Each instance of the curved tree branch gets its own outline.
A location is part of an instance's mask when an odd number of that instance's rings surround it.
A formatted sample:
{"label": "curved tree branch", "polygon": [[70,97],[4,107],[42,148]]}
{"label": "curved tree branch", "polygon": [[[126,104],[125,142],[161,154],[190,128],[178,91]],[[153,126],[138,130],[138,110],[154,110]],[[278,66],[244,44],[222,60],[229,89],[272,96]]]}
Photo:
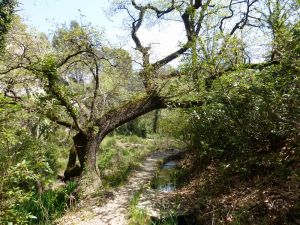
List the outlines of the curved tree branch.
{"label": "curved tree branch", "polygon": [[258,1],[259,0],[253,0],[251,3],[250,0],[247,0],[247,8],[245,13],[244,14],[242,19],[238,22],[237,22],[230,32],[230,35],[233,35],[237,29],[243,29],[246,24],[247,24],[249,16],[250,10],[250,9],[254,3]]}
{"label": "curved tree branch", "polygon": [[77,127],[76,127],[72,124],[66,121],[61,120],[56,116],[52,114],[48,113],[47,113],[45,114],[44,114],[48,119],[57,124],[65,127],[71,129],[77,130]]}
{"label": "curved tree branch", "polygon": [[99,127],[103,135],[107,134],[116,128],[138,117],[156,109],[169,108],[190,108],[200,106],[204,103],[200,101],[173,101],[163,97],[157,96],[155,92],[154,95],[148,95],[144,97],[134,101],[128,103],[123,106],[109,112],[105,114],[102,118],[98,119],[96,123]]}

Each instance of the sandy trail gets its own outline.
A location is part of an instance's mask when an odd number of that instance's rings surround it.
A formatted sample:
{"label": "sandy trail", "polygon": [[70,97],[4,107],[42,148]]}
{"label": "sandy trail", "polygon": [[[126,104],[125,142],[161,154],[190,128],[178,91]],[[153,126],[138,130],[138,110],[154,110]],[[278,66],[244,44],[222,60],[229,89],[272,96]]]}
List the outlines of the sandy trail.
{"label": "sandy trail", "polygon": [[128,180],[127,184],[118,189],[113,192],[113,197],[105,204],[101,206],[97,206],[96,204],[88,206],[76,212],[67,215],[60,219],[58,224],[63,225],[128,225],[128,214],[129,204],[135,192],[136,192],[143,186],[152,180],[158,168],[160,161],[174,155],[176,155],[183,151],[182,150],[172,149],[168,149],[170,150],[156,152],[147,157],[142,164],[140,168],[133,173]]}

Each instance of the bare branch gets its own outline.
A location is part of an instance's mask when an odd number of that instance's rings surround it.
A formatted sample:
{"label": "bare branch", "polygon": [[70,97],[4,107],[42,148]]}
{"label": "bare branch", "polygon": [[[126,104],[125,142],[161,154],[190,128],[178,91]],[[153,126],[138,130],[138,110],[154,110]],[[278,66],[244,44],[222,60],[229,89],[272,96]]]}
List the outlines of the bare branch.
{"label": "bare branch", "polygon": [[165,65],[173,60],[177,58],[189,49],[189,42],[188,42],[182,47],[176,51],[170,54],[164,58],[152,64],[152,67],[155,69],[157,69]]}
{"label": "bare branch", "polygon": [[246,24],[247,24],[250,11],[251,6],[256,2],[259,0],[253,0],[251,3],[250,0],[247,0],[247,9],[245,14],[244,12],[244,15],[242,19],[237,23],[235,25],[232,29],[230,33],[230,35],[233,35],[237,29],[243,29]]}
{"label": "bare branch", "polygon": [[223,22],[227,19],[229,19],[233,17],[234,13],[233,8],[232,10],[232,6],[233,0],[230,0],[229,6],[228,6],[230,11],[230,15],[228,16],[226,16],[221,19],[219,28],[222,32],[223,30]]}
{"label": "bare branch", "polygon": [[[238,71],[243,69],[262,70],[270,66],[279,64],[279,62],[275,61],[271,61],[263,63],[243,64],[236,66],[230,67],[226,69],[213,74],[206,79],[213,80],[227,73],[232,72]],[[167,75],[159,77],[159,78],[164,79],[168,79],[176,77],[185,76],[186,74],[177,70],[175,70]],[[204,70],[206,69],[204,68],[201,67],[197,68],[197,71]],[[211,71],[205,71],[208,73]]]}
{"label": "bare branch", "polygon": [[218,78],[227,73],[232,72],[238,71],[243,69],[258,70],[262,70],[270,66],[279,64],[279,62],[277,61],[269,61],[269,62],[253,64],[244,64],[236,66],[230,67],[224,70],[217,73],[215,73],[210,76],[206,78],[205,82],[208,89],[210,88],[213,81],[217,78]]}
{"label": "bare branch", "polygon": [[[209,0],[204,4],[203,4],[201,0],[196,0],[192,6],[186,8],[184,12],[181,16],[185,28],[187,39],[188,41],[181,48],[170,54],[164,58],[152,64],[153,68],[157,69],[165,65],[173,60],[177,58],[184,53],[189,49],[191,44],[199,33],[201,29],[203,20],[205,16],[205,13],[207,10],[211,1]],[[201,9],[199,18],[195,23],[194,19],[194,14],[193,16],[194,11],[198,10]]]}
{"label": "bare branch", "polygon": [[59,68],[68,62],[68,61],[74,57],[75,57],[81,54],[86,53],[94,54],[92,51],[88,50],[84,49],[86,50],[80,50],[74,53],[69,55],[58,63],[57,66],[57,68]]}
{"label": "bare branch", "polygon": [[[143,66],[145,67],[149,66],[150,63],[149,58],[149,51],[150,47],[143,46],[137,34],[138,31],[142,24],[145,14],[148,10],[153,10],[156,14],[157,18],[160,18],[165,15],[175,10],[178,6],[175,5],[175,0],[171,0],[171,5],[165,10],[158,9],[158,8],[154,6],[149,3],[149,4],[143,6],[139,5],[133,0],[131,2],[133,7],[140,12],[139,13],[138,19],[134,19],[132,15],[128,12],[128,9],[126,9],[130,16],[134,21],[132,23],[131,35],[134,42],[136,46],[136,49],[142,53],[143,59]],[[144,76],[143,79],[147,79]],[[183,4],[182,2],[179,6]]]}

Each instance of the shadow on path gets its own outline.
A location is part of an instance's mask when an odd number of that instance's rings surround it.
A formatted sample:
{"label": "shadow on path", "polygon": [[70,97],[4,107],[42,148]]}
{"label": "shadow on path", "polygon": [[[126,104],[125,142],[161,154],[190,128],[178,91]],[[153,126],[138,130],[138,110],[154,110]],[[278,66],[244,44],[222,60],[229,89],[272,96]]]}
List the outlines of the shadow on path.
{"label": "shadow on path", "polygon": [[156,172],[159,168],[159,162],[171,156],[179,154],[183,152],[182,150],[172,149],[164,151],[160,151],[153,153],[145,159],[140,168],[133,173],[128,180],[127,184],[117,189],[113,192],[113,196],[105,205],[101,206],[93,205],[80,210],[69,215],[64,216],[59,222],[58,224],[63,225],[125,225],[128,224],[127,217],[128,219],[128,212],[129,204],[133,195],[143,186],[151,181],[155,175]]}

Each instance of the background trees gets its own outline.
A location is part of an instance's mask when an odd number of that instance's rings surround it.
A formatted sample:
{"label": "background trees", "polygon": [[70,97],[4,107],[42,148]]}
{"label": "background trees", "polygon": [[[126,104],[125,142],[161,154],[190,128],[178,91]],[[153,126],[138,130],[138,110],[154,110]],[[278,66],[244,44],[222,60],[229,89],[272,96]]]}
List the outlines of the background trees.
{"label": "background trees", "polygon": [[[117,4],[117,8],[127,12],[131,21],[131,36],[141,57],[141,69],[136,73],[132,72],[129,54],[121,50],[109,50],[101,39],[101,33],[92,28],[81,26],[75,22],[71,23],[70,27],[63,27],[57,30],[54,36],[51,49],[45,40],[36,50],[23,40],[14,40],[18,49],[12,49],[10,56],[13,64],[6,64],[6,69],[3,73],[17,70],[32,75],[36,80],[37,88],[42,91],[38,94],[38,111],[59,125],[77,130],[78,134],[74,138],[74,145],[65,174],[66,178],[80,174],[84,167],[86,167],[87,180],[97,182],[99,173],[96,164],[97,151],[102,140],[106,135],[121,125],[155,109],[168,107],[189,107],[202,104],[201,98],[197,97],[204,75],[197,73],[202,70],[207,74],[205,80],[218,78],[225,70],[234,70],[236,65],[244,60],[243,46],[239,44],[230,37],[247,25],[250,20],[256,1],[246,1],[214,4],[210,1],[198,1],[184,2],[171,1],[164,4],[160,2],[146,3],[133,1],[123,4]],[[165,18],[176,18],[181,20],[186,34],[186,39],[182,45],[172,53],[155,62],[150,61],[150,47],[143,44],[139,36],[138,31],[145,22],[147,16],[156,23]],[[191,65],[185,71],[175,70],[161,72],[163,67],[185,53],[191,53]],[[220,38],[213,42],[218,46],[210,47],[198,44],[205,32],[215,36],[217,27],[220,31]],[[115,93],[124,93],[125,90],[128,94],[128,98],[117,98]],[[198,59],[197,48],[200,47],[204,60]],[[109,108],[104,108],[107,101],[112,94],[109,103]],[[76,166],[76,154],[80,162],[80,167]],[[129,88],[130,83],[135,83],[135,89]],[[220,16],[221,14],[230,12],[229,16]],[[176,95],[170,94],[178,88]],[[185,97],[179,96],[183,93],[188,93]],[[242,10],[237,9],[241,4]],[[221,54],[221,58],[214,58]],[[228,62],[223,60],[227,56]]]}

